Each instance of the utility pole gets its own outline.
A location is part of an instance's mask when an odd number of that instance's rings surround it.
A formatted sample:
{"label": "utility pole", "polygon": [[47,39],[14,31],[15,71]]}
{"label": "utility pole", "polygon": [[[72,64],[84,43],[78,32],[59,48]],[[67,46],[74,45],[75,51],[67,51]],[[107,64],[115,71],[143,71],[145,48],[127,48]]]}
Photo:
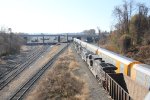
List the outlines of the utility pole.
{"label": "utility pole", "polygon": [[12,46],[12,42],[11,44],[12,40],[12,29],[10,28],[8,28],[8,32],[10,37],[8,38],[10,38],[9,41],[9,52],[11,52]]}
{"label": "utility pole", "polygon": [[44,37],[44,35],[45,34],[41,33],[42,39],[43,41],[42,41],[44,45],[44,40],[45,40]]}
{"label": "utility pole", "polygon": [[99,42],[100,38],[100,32],[101,34],[99,27],[97,27],[98,31],[98,47],[100,47],[100,42],[99,44],[100,40]]}
{"label": "utility pole", "polygon": [[67,34],[67,44],[68,42],[68,32]]}
{"label": "utility pole", "polygon": [[43,45],[44,43],[44,39],[45,41],[44,37],[44,33],[43,36]]}

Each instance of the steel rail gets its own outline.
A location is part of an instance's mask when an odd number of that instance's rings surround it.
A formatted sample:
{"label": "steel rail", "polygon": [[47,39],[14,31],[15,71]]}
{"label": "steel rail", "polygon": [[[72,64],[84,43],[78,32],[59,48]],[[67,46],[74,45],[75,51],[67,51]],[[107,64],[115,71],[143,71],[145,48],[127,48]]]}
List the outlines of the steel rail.
{"label": "steel rail", "polygon": [[13,96],[8,99],[10,100],[19,100],[23,99],[23,98],[26,93],[34,84],[43,74],[48,68],[52,66],[52,64],[56,61],[60,54],[61,54],[65,51],[68,46],[67,44],[64,48],[63,46],[63,49],[62,49],[49,60],[48,63],[47,63],[34,75],[32,76],[34,77],[32,77],[23,85],[22,86]]}
{"label": "steel rail", "polygon": [[38,53],[30,58],[30,59],[17,68],[14,72],[13,70],[13,73],[9,74],[7,77],[3,78],[0,82],[0,90],[1,90],[9,83],[22,72],[37,60],[41,55],[42,54],[44,53],[45,49],[48,49],[46,48],[44,49],[39,51],[39,53]]}
{"label": "steel rail", "polygon": [[7,71],[2,73],[0,76],[0,80],[4,80],[2,79],[9,74],[9,72],[10,74],[12,70],[13,71],[17,68],[23,64],[25,64],[23,63],[31,59],[31,56],[32,58],[34,54],[39,53],[39,52],[41,48],[37,50],[36,46],[24,59],[26,60],[22,63],[19,63],[14,65],[13,68]]}

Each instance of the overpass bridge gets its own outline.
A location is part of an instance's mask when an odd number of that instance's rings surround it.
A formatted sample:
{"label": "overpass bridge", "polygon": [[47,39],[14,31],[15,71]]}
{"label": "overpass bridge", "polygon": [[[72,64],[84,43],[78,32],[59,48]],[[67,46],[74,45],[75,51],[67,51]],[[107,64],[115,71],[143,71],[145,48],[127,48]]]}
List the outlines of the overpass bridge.
{"label": "overpass bridge", "polygon": [[19,36],[23,37],[26,41],[26,44],[29,45],[34,45],[41,44],[39,45],[46,44],[54,44],[62,42],[65,42],[72,41],[74,37],[75,38],[86,40],[88,37],[93,38],[94,41],[97,37],[98,39],[98,35],[92,35],[78,34],[24,34]]}
{"label": "overpass bridge", "polygon": [[47,37],[54,36],[62,36],[75,37],[75,38],[80,37],[89,37],[89,36],[93,37],[97,37],[99,35],[93,35],[79,34],[22,34],[19,36],[24,37],[38,37],[49,36]]}

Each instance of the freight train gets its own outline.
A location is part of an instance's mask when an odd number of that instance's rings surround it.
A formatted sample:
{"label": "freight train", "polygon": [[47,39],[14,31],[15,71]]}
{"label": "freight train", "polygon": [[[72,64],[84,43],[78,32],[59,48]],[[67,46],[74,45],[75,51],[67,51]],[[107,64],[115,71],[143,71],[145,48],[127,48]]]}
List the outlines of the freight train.
{"label": "freight train", "polygon": [[[77,48],[78,46],[78,52],[82,51],[81,53],[82,59],[83,59],[87,62],[89,66],[93,66],[94,72],[93,72],[97,78],[100,74],[100,69],[96,69],[99,67],[95,67],[100,64],[102,65],[100,66],[109,66],[108,68],[104,67],[103,70],[105,70],[117,73],[122,73],[127,76],[131,78],[133,80],[137,82],[143,86],[150,90],[150,65],[143,64],[140,62],[121,55],[99,47],[85,42],[78,39],[74,38],[74,42],[76,46]],[[92,59],[95,59],[95,60],[92,61]],[[95,55],[95,58],[94,57]],[[106,63],[103,63],[104,62]]]}

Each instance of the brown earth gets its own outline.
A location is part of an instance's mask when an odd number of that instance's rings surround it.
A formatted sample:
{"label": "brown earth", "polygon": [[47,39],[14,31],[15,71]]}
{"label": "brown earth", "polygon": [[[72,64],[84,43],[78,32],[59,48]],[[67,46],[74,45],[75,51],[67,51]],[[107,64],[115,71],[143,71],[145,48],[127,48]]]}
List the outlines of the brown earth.
{"label": "brown earth", "polygon": [[146,45],[142,46],[139,46],[135,47],[130,50],[129,51],[126,55],[127,56],[131,58],[146,64],[149,64],[150,66],[150,45]]}

